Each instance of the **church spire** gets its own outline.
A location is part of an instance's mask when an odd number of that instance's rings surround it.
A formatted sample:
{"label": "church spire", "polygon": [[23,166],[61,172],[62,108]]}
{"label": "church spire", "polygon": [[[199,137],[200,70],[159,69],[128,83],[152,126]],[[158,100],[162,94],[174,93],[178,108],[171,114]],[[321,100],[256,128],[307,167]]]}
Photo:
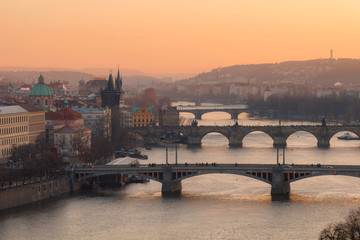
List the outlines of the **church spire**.
{"label": "church spire", "polygon": [[112,75],[110,72],[109,77],[106,90],[109,91],[113,91],[114,89],[114,84]]}
{"label": "church spire", "polygon": [[122,90],[122,79],[120,75],[119,69],[119,65],[118,64],[118,69],[117,76],[115,82],[115,90],[121,92]]}

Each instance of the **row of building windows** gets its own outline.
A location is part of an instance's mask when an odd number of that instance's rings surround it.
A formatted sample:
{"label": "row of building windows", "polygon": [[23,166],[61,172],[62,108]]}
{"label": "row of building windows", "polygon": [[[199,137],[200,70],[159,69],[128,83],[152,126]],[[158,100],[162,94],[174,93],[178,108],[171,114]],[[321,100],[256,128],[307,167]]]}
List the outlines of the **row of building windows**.
{"label": "row of building windows", "polygon": [[[145,122],[149,122],[149,119],[135,119],[137,118],[133,119],[133,122]],[[150,122],[152,122],[152,119],[150,119]],[[146,120],[147,121],[145,121],[145,120]]]}
{"label": "row of building windows", "polygon": [[2,145],[9,145],[23,143],[28,141],[28,136],[21,136],[23,137],[18,137],[14,138],[4,139],[0,142],[2,142]]}
{"label": "row of building windows", "polygon": [[0,129],[1,136],[2,135],[3,135],[19,133],[27,132],[28,130],[28,126],[16,126],[18,127],[14,127],[4,128]]}
{"label": "row of building windows", "polygon": [[146,127],[149,125],[145,124],[134,124],[134,127]]}
{"label": "row of building windows", "polygon": [[1,125],[5,124],[9,124],[18,123],[26,122],[28,121],[28,117],[26,116],[15,116],[13,117],[7,117],[1,118],[0,123],[1,121]]}
{"label": "row of building windows", "polygon": [[[47,105],[45,106],[49,105],[49,101],[46,97],[44,105]],[[41,99],[37,99],[37,103],[40,105],[41,105],[40,100]]]}

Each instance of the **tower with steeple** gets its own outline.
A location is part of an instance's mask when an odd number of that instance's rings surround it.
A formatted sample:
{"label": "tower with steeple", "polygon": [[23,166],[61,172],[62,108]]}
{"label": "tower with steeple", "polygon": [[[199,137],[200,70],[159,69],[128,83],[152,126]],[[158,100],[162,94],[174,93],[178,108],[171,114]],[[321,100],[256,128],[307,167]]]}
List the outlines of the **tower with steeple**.
{"label": "tower with steeple", "polygon": [[118,70],[117,75],[115,79],[115,83],[114,84],[112,73],[109,74],[109,78],[108,80],[106,89],[101,90],[102,107],[107,107],[112,108],[116,106],[120,107],[124,107],[124,102],[123,98],[124,92],[122,89],[122,77],[120,76],[119,67]]}

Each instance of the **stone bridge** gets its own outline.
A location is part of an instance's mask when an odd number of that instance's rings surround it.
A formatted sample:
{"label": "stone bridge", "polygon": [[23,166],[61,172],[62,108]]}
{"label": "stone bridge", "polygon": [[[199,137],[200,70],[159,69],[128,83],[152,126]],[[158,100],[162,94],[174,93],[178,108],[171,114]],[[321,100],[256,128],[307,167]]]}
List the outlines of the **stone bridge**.
{"label": "stone bridge", "polygon": [[218,164],[214,165],[210,164],[189,164],[163,165],[159,164],[154,166],[143,165],[135,166],[95,166],[95,168],[79,168],[73,169],[70,173],[74,184],[77,181],[89,179],[104,175],[122,174],[138,176],[156,181],[162,184],[162,194],[168,194],[179,193],[182,188],[181,181],[185,179],[206,174],[232,174],[244,176],[259,180],[271,185],[271,193],[273,197],[281,197],[288,196],[290,192],[290,183],[307,178],[326,175],[340,175],[356,177],[360,177],[360,166],[356,165],[327,165],[323,166],[311,165],[281,165],[259,164]]}
{"label": "stone bridge", "polygon": [[190,113],[194,114],[195,118],[195,119],[200,120],[202,119],[202,115],[206,113],[213,112],[225,112],[231,115],[231,119],[235,119],[234,120],[238,119],[238,115],[241,113],[245,112],[248,113],[252,112],[250,109],[246,108],[225,108],[227,107],[221,108],[222,107],[216,108],[207,108],[209,109],[201,108],[196,108],[198,109],[190,108],[183,108],[179,107],[176,109],[180,112],[183,112]]}
{"label": "stone bridge", "polygon": [[304,131],[312,134],[317,140],[318,147],[327,148],[330,146],[330,139],[336,134],[343,131],[351,132],[359,136],[360,136],[360,125],[346,125],[342,126],[328,125],[309,125],[287,126],[245,126],[235,125],[233,126],[190,126],[166,127],[131,128],[131,131],[139,135],[147,145],[160,145],[160,138],[165,136],[166,132],[172,131],[176,131],[180,132],[184,135],[185,139],[184,143],[190,146],[200,146],[202,138],[209,133],[220,133],[228,139],[230,147],[242,147],[242,143],[245,136],[252,132],[257,131],[264,132],[272,138],[274,147],[286,147],[288,137],[292,134],[300,131]]}

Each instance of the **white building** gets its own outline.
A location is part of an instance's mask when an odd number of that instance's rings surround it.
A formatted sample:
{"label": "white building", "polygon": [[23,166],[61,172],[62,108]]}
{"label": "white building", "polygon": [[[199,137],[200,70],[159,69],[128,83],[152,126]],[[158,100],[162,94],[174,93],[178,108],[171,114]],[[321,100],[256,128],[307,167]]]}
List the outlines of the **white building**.
{"label": "white building", "polygon": [[132,113],[131,109],[122,109],[121,112],[121,117],[120,122],[121,120],[121,126],[129,128],[132,127]]}
{"label": "white building", "polygon": [[111,110],[108,108],[101,108],[90,106],[72,106],[72,109],[82,115],[84,120],[84,124],[86,127],[91,129],[92,131],[93,136],[100,136],[98,135],[110,136],[111,134]]}
{"label": "white building", "polygon": [[55,131],[54,136],[54,145],[57,149],[58,155],[65,157],[73,157],[78,155],[79,149],[87,148],[91,148],[91,130],[83,125],[79,124],[68,124]]}

